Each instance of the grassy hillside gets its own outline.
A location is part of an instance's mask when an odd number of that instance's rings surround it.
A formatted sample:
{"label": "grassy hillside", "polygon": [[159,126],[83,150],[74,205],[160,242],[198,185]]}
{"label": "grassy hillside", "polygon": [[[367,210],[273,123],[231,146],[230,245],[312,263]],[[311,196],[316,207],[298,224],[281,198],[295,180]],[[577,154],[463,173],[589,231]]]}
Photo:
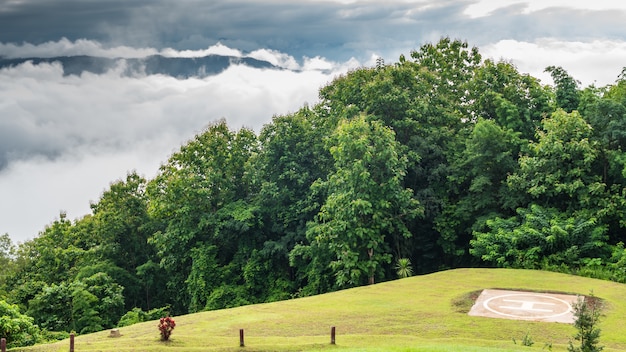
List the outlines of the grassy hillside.
{"label": "grassy hillside", "polygon": [[[108,331],[75,337],[76,351],[370,351],[516,351],[549,350],[547,344],[552,345],[552,351],[565,351],[568,340],[576,333],[572,325],[474,317],[465,314],[471,305],[470,293],[486,288],[499,288],[565,292],[584,295],[592,292],[606,303],[600,325],[602,332],[600,340],[606,351],[626,350],[626,285],[554,273],[525,270],[487,269],[456,269],[317,296],[272,303],[206,312],[176,317],[177,325],[169,342],[161,342],[155,321],[121,328],[121,337],[111,338]],[[31,347],[27,351],[67,351],[70,343],[66,340],[54,344]],[[523,347],[520,342],[527,333],[535,343],[532,347]],[[329,345],[331,326],[336,326],[336,345]],[[239,329],[244,329],[246,347],[239,347]]]}

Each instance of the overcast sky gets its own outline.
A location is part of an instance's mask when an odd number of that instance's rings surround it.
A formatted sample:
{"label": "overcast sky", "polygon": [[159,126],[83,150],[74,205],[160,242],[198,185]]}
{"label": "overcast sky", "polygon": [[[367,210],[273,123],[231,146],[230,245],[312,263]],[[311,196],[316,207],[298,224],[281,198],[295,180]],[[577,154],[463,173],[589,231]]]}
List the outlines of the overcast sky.
{"label": "overcast sky", "polygon": [[435,42],[443,36],[465,40],[487,57],[512,61],[520,71],[530,73],[547,84],[552,83],[542,69],[550,65],[562,66],[584,86],[591,84],[601,86],[613,83],[626,63],[626,2],[606,0],[582,1],[543,0],[539,1],[468,0],[309,1],[85,0],[0,0],[0,57],[50,57],[66,55],[89,55],[130,58],[155,54],[190,57],[213,53],[264,59],[288,70],[262,70],[235,65],[219,75],[203,78],[178,79],[162,76],[122,76],[123,67],[101,75],[64,76],[60,65],[24,65],[0,71],[0,234],[8,233],[16,243],[33,238],[64,211],[72,220],[90,213],[89,202],[95,202],[110,183],[122,178],[132,169],[150,180],[172,152],[211,122],[224,117],[233,130],[245,126],[259,131],[273,116],[293,112],[306,103],[315,104],[319,88],[350,68],[373,64],[378,56],[390,62],[428,42]]}

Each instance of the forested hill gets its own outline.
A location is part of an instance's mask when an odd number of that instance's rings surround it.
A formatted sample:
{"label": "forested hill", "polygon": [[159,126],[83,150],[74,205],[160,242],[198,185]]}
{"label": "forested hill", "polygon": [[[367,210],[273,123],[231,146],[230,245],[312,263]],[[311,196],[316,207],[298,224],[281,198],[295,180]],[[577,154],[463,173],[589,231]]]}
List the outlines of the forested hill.
{"label": "forested hill", "polygon": [[125,312],[124,323],[147,319],[152,308],[168,307],[176,314],[305,296],[449,268],[481,266],[542,269],[626,282],[625,219],[626,151],[626,76],[622,73],[614,84],[604,87],[583,87],[556,63],[547,69],[555,85],[546,85],[505,61],[482,60],[478,49],[460,41],[445,38],[399,58],[398,62],[354,70],[320,89],[320,102],[288,115],[277,116],[257,134],[247,129],[231,130],[223,120],[212,124],[171,155],[152,180],[130,172],[127,178],[113,183],[92,206],[92,213],[74,221],[61,216],[34,239],[18,246],[15,252],[7,236],[3,236],[0,291],[6,302],[15,303],[43,329],[88,332],[116,325]]}
{"label": "forested hill", "polygon": [[97,74],[103,74],[115,69],[121,69],[123,75],[130,76],[143,74],[150,75],[160,74],[179,78],[202,77],[218,74],[234,64],[243,64],[254,68],[281,69],[268,62],[248,57],[237,57],[218,55],[209,55],[202,57],[187,58],[183,57],[167,57],[160,55],[153,55],[142,58],[111,58],[80,55],[45,58],[0,58],[0,69],[19,65],[28,62],[34,65],[58,63],[62,66],[64,75],[80,75],[85,72]]}

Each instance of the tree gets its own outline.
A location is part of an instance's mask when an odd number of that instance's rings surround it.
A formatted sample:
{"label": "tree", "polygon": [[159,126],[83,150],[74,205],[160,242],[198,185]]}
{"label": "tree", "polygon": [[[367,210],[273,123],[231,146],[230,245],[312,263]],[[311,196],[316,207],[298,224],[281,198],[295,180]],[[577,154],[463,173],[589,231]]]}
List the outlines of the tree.
{"label": "tree", "polygon": [[406,160],[398,154],[398,145],[391,130],[377,121],[367,121],[363,115],[351,121],[345,121],[340,124],[329,142],[329,148],[335,162],[335,171],[329,175],[327,180],[318,182],[315,187],[326,188],[328,196],[315,221],[311,223],[307,235],[311,242],[316,242],[327,249],[332,255],[331,267],[339,287],[355,286],[365,283],[374,283],[377,277],[383,277],[383,266],[391,262],[393,247],[398,253],[399,237],[411,237],[406,224],[416,217],[421,211],[416,200],[412,198],[412,191],[401,187]]}
{"label": "tree", "polygon": [[98,303],[98,297],[86,290],[86,288],[82,282],[78,282],[73,285],[72,298],[72,310],[73,324],[72,329],[82,334],[103,330],[104,326],[103,322],[94,306]]}
{"label": "tree", "polygon": [[8,303],[4,300],[0,300],[0,337],[6,338],[8,348],[18,347],[32,345],[39,341],[39,330],[37,326],[33,324],[33,318],[20,313],[19,307],[17,305]]}
{"label": "tree", "polygon": [[[136,174],[130,174],[126,183],[121,181],[112,185],[110,190],[104,193],[99,203],[91,205],[95,215],[88,215],[71,222],[63,214],[35,238],[20,245],[14,260],[14,270],[8,279],[7,285],[10,289],[12,302],[17,303],[36,319],[36,323],[46,329],[57,331],[94,331],[115,325],[124,311],[124,291],[134,304],[143,297],[141,287],[135,275],[135,260],[147,260],[145,255],[147,246],[144,235],[143,245],[136,243],[142,241],[136,230],[139,226],[151,224],[137,209],[142,207],[133,202],[134,197],[128,189],[140,188],[141,180]],[[143,213],[147,211],[143,202]]]}
{"label": "tree", "polygon": [[471,84],[482,59],[477,48],[469,46],[467,42],[442,38],[439,42],[426,44],[410,54],[413,60],[415,78],[418,82],[419,90],[414,90],[415,98],[406,114],[411,119],[403,124],[411,129],[403,134],[409,136],[404,153],[420,157],[410,157],[404,187],[413,189],[424,210],[424,220],[412,224],[411,231],[414,235],[409,241],[412,250],[411,259],[416,271],[422,272],[435,270],[453,265],[458,265],[458,248],[452,248],[450,241],[442,239],[442,234],[437,227],[438,220],[442,217],[448,205],[452,202],[449,186],[455,162],[465,147],[465,141],[470,132],[474,122],[473,113],[473,98],[471,94]]}
{"label": "tree", "polygon": [[559,66],[548,66],[544,71],[550,73],[554,82],[556,91],[556,100],[557,106],[569,113],[578,108],[580,97],[580,92],[578,89],[579,82],[577,81],[568,74],[566,70]]}
{"label": "tree", "polygon": [[6,289],[6,281],[8,277],[12,274],[15,269],[14,261],[16,249],[11,240],[7,232],[6,234],[0,235],[0,267],[3,268],[2,273],[0,276],[0,297],[3,297]]}
{"label": "tree", "polygon": [[503,61],[495,62],[487,59],[481,66],[476,69],[476,73],[470,84],[469,94],[472,98],[472,111],[476,117],[494,121],[503,128],[519,134],[521,138],[532,140],[535,136],[535,132],[542,120],[554,111],[553,94],[547,87],[541,86],[539,80],[527,74],[521,74],[513,64]]}
{"label": "tree", "polygon": [[42,233],[31,241],[26,242],[18,248],[18,261],[21,267],[14,280],[19,281],[41,281],[49,284],[62,282],[71,279],[76,273],[83,263],[90,263],[94,258],[85,248],[85,243],[90,241],[91,232],[82,233],[78,231],[73,222],[67,219],[64,213],[61,213],[58,219],[44,229]]}
{"label": "tree", "polygon": [[412,52],[411,56],[423,71],[422,77],[432,88],[431,95],[432,101],[443,102],[448,102],[451,106],[460,107],[459,112],[466,117],[470,115],[469,110],[470,101],[468,85],[481,61],[481,57],[478,48],[474,47],[470,49],[468,43],[460,40],[452,40],[448,37],[443,37],[436,43],[426,43],[417,50]]}
{"label": "tree", "polygon": [[113,182],[96,203],[91,204],[93,215],[93,235],[96,239],[93,246],[99,259],[97,265],[105,262],[110,263],[124,272],[116,271],[116,276],[110,271],[103,271],[113,276],[117,282],[123,286],[127,310],[137,306],[149,310],[148,299],[159,305],[158,297],[145,297],[146,292],[154,291],[153,287],[145,287],[146,282],[155,281],[151,279],[143,282],[138,280],[136,272],[138,267],[155,258],[156,254],[154,248],[148,244],[147,239],[154,231],[152,222],[148,214],[148,200],[145,192],[147,181],[136,173],[131,171],[124,180]]}
{"label": "tree", "polygon": [[603,350],[603,347],[598,345],[601,331],[598,327],[598,322],[600,317],[601,311],[599,306],[600,302],[592,294],[590,297],[584,298],[578,297],[577,303],[573,305],[575,321],[573,326],[578,330],[574,338],[581,343],[579,346],[574,346],[571,340],[569,343],[568,348],[568,352],[599,352]]}
{"label": "tree", "polygon": [[593,168],[598,156],[597,144],[591,138],[593,129],[578,112],[567,113],[561,109],[542,122],[543,129],[538,132],[538,139],[537,143],[531,142],[528,146],[528,153],[519,158],[519,171],[509,176],[507,181],[512,191],[506,205],[512,208],[527,204],[531,201],[546,207],[555,207],[564,211],[570,211],[597,208],[600,202],[605,196],[605,185],[602,181],[601,176],[594,172]]}
{"label": "tree", "polygon": [[440,235],[435,228],[435,222],[448,200],[447,188],[451,165],[462,150],[467,135],[474,120],[473,104],[474,98],[470,90],[474,75],[481,62],[481,57],[477,49],[460,40],[453,40],[446,37],[435,43],[427,43],[412,53],[409,61],[403,56],[396,65],[378,65],[373,68],[359,69],[337,79],[320,91],[321,104],[330,119],[352,119],[362,113],[368,115],[369,120],[378,120],[395,131],[395,139],[400,143],[398,152],[407,158],[406,175],[403,179],[403,188],[411,188],[424,209],[423,221],[409,223],[412,238],[404,240],[406,248],[412,248],[412,252],[401,254],[410,258],[418,272],[425,272],[435,270],[451,260],[438,243]]}
{"label": "tree", "polygon": [[324,109],[304,107],[294,114],[274,117],[271,124],[265,125],[260,134],[261,150],[252,163],[256,178],[254,201],[258,205],[262,228],[255,237],[262,237],[263,243],[252,255],[244,271],[247,285],[256,287],[253,291],[256,297],[266,297],[271,300],[288,298],[299,287],[307,286],[309,263],[303,262],[297,264],[290,262],[290,254],[299,243],[309,244],[306,235],[306,223],[312,219],[319,210],[318,196],[313,194],[311,187],[315,180],[325,177],[332,168],[332,158],[325,146],[324,141],[336,125]]}
{"label": "tree", "polygon": [[625,220],[626,198],[622,195],[626,185],[626,156],[624,152],[626,148],[626,82],[622,77],[616,84],[603,88],[590,87],[584,90],[581,98],[580,109],[586,119],[592,127],[592,133],[590,140],[595,144],[598,151],[598,155],[592,167],[606,186],[606,193],[602,208],[603,220],[608,224],[611,243],[616,243],[626,241],[623,231]]}
{"label": "tree", "polygon": [[[161,265],[168,275],[167,288],[172,299],[173,312],[188,312],[190,301],[188,284],[193,283],[194,287],[202,287],[196,279],[209,277],[198,273],[192,275],[192,270],[204,270],[204,265],[193,265],[192,253],[196,255],[211,253],[211,251],[193,249],[213,245],[217,246],[216,260],[221,270],[230,274],[224,280],[239,280],[241,267],[247,258],[246,250],[254,240],[251,232],[257,225],[256,217],[257,206],[251,202],[250,185],[252,173],[248,170],[248,162],[258,149],[258,141],[253,132],[244,128],[236,132],[231,132],[224,120],[209,126],[170,157],[169,161],[161,167],[159,175],[148,184],[149,212],[159,230],[148,240],[157,250]],[[230,263],[239,268],[226,268]],[[233,263],[234,258],[238,259],[237,264]],[[210,291],[211,286],[205,286]]]}
{"label": "tree", "polygon": [[469,246],[473,231],[481,230],[484,226],[486,220],[495,216],[513,215],[502,208],[502,202],[508,195],[508,190],[506,182],[507,175],[515,172],[518,167],[517,158],[523,142],[519,137],[519,133],[501,127],[494,121],[480,118],[475,125],[470,136],[466,141],[464,150],[451,166],[450,173],[448,177],[449,183],[448,189],[449,199],[442,212],[436,219],[436,228],[440,231],[441,236],[438,242],[444,251],[452,260],[447,261],[452,265],[457,264],[467,259]]}
{"label": "tree", "polygon": [[58,284],[54,283],[44,287],[41,291],[37,293],[35,297],[28,302],[28,308],[27,315],[35,317],[35,323],[43,329],[51,331],[67,331],[76,330],[73,318],[72,299],[72,288],[66,283],[62,282]]}
{"label": "tree", "polygon": [[199,244],[191,250],[192,265],[190,273],[186,281],[187,290],[189,295],[189,311],[194,312],[205,310],[208,298],[213,290],[221,285],[223,278],[220,272],[219,264],[217,261],[217,253],[218,249],[216,245]]}
{"label": "tree", "polygon": [[72,284],[75,288],[84,285],[84,290],[96,298],[95,303],[90,308],[96,311],[103,327],[108,328],[114,327],[124,312],[124,305],[123,286],[115,282],[112,277],[105,273],[100,272],[76,281]]}
{"label": "tree", "polygon": [[57,284],[52,284],[43,288],[29,303],[28,315],[35,317],[35,322],[44,329],[54,331],[76,331],[82,333],[93,332],[112,327],[116,324],[123,313],[124,306],[123,287],[113,281],[111,277],[104,273],[97,273],[88,277],[68,283],[64,282]]}

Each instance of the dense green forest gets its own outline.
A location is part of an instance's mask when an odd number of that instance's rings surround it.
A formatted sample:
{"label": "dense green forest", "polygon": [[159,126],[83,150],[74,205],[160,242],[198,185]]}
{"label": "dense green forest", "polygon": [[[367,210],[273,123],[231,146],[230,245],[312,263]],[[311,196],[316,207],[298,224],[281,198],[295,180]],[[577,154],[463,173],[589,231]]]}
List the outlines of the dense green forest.
{"label": "dense green forest", "polygon": [[[459,267],[502,267],[552,270],[626,283],[626,200],[626,69],[608,87],[583,87],[560,66],[546,67],[555,84],[547,85],[505,61],[482,60],[479,50],[460,40],[445,39],[427,44],[390,65],[380,60],[375,67],[357,69],[335,79],[319,91],[319,103],[273,119],[257,134],[250,129],[231,130],[224,120],[213,123],[170,156],[153,180],[131,172],[125,179],[114,182],[91,207],[92,213],[72,221],[62,214],[31,241],[14,245],[6,234],[0,237],[0,310],[26,326],[35,323],[42,331],[90,332],[148,319],[162,313],[180,314],[311,295],[418,274]],[[33,343],[38,334],[23,328],[11,340],[15,344]]]}

